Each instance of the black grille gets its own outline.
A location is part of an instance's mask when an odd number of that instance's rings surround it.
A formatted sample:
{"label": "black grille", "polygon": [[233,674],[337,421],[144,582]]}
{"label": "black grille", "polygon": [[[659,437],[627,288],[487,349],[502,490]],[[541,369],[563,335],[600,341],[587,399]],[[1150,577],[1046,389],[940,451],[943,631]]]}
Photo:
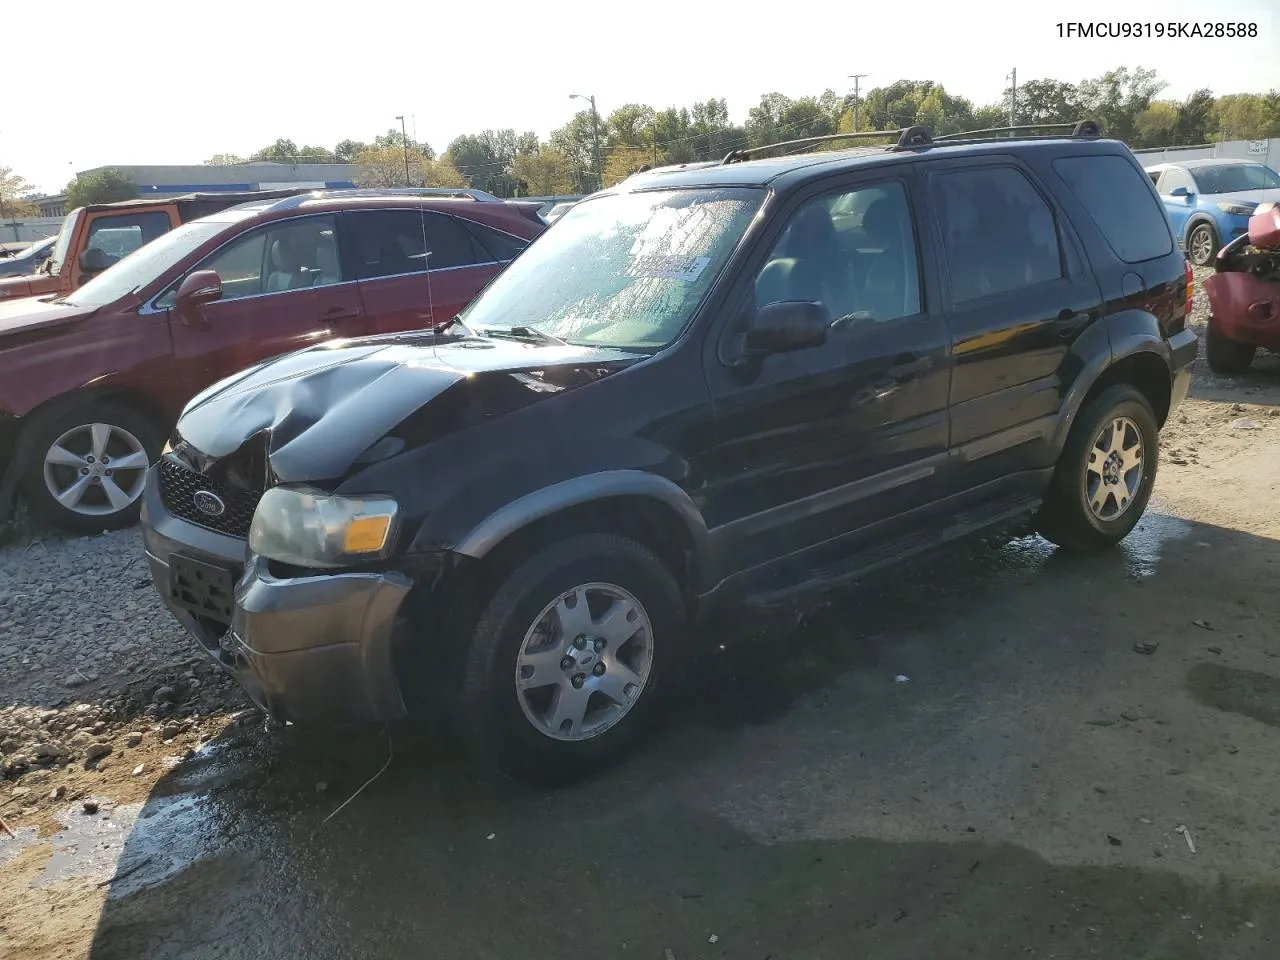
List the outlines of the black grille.
{"label": "black grille", "polygon": [[[247,538],[253,515],[263,491],[233,487],[199,473],[170,457],[161,458],[159,466],[159,485],[162,502],[168,511],[179,518],[213,531],[241,538]],[[195,497],[200,490],[213,494],[226,506],[219,516],[212,516],[197,507]]]}

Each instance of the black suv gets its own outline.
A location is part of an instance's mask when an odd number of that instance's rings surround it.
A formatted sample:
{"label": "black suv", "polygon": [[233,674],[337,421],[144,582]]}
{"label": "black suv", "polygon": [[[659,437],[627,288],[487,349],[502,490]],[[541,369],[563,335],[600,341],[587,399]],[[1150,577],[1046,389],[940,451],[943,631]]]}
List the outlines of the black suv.
{"label": "black suv", "polygon": [[144,490],[145,543],[155,584],[180,622],[276,717],[301,721],[391,720],[418,707],[438,708],[488,761],[515,775],[554,779],[595,768],[616,755],[653,717],[699,641],[692,624],[725,607],[769,608],[845,585],[871,569],[977,531],[1027,520],[1063,548],[1102,549],[1124,538],[1144,512],[1156,473],[1160,427],[1186,392],[1198,341],[1187,327],[1191,277],[1151,183],[1127,148],[1084,123],[1067,133],[938,139],[911,127],[893,145],[795,155],[755,160],[736,152],[722,162],[650,170],[577,204],[443,330],[326,343],[253,367],[210,388],[190,402]]}

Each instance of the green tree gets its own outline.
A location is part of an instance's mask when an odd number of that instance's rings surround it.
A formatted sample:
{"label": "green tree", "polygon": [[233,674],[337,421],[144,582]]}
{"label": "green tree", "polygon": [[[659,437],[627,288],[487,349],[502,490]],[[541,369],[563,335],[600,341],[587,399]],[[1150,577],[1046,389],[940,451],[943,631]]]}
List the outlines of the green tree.
{"label": "green tree", "polygon": [[126,175],[115,169],[104,169],[79,175],[70,182],[66,189],[66,206],[68,210],[91,204],[116,202],[137,198],[137,187]]}
{"label": "green tree", "polygon": [[[596,130],[594,119],[590,108],[577,112],[564,127],[552,132],[549,145],[569,158],[573,165],[575,186],[572,192],[587,193],[597,189],[595,164]],[[607,146],[603,119],[601,119],[599,133],[601,155]]]}
{"label": "green tree", "polygon": [[513,196],[519,181],[511,174],[511,165],[522,149],[527,152],[538,143],[536,134],[528,133],[517,135],[513,129],[487,130],[480,134],[460,136],[450,143],[445,154],[473,186],[502,197]]}
{"label": "green tree", "polygon": [[1130,143],[1133,148],[1165,146],[1173,144],[1176,140],[1180,111],[1180,105],[1175,101],[1159,100],[1153,102],[1135,117],[1135,133]]}
{"label": "green tree", "polygon": [[874,88],[867,93],[861,108],[863,130],[894,130],[920,123],[929,125],[935,134],[941,134],[974,128],[973,107],[969,100],[948,94],[942,86],[931,81],[903,80],[884,87]]}
{"label": "green tree", "polygon": [[335,146],[333,152],[335,161],[341,163],[354,163],[357,156],[368,147],[366,143],[349,139],[344,139]]}
{"label": "green tree", "polygon": [[[378,147],[368,147],[355,156],[357,171],[354,179],[359,186],[374,188],[406,188],[405,154],[401,146],[382,146]],[[448,159],[428,157],[420,152],[410,151],[408,158],[408,187],[467,187],[467,181]]]}
{"label": "green tree", "polygon": [[1217,99],[1212,112],[1212,138],[1220,140],[1257,139],[1280,137],[1280,93],[1273,91],[1267,94],[1241,94],[1227,95]]}
{"label": "green tree", "polygon": [[6,220],[18,217],[36,216],[39,212],[37,204],[25,199],[27,195],[35,191],[33,186],[21,176],[17,174],[8,166],[0,166],[0,220]]}
{"label": "green tree", "polygon": [[1207,142],[1212,123],[1215,100],[1210,90],[1203,88],[1191,94],[1180,106],[1178,121],[1175,131],[1174,143],[1181,145],[1193,145]]}
{"label": "green tree", "polygon": [[329,163],[334,161],[334,156],[328,149],[316,146],[299,146],[290,139],[280,138],[273,144],[256,152],[251,156],[251,160],[261,160],[292,164]]}
{"label": "green tree", "polygon": [[535,150],[522,152],[514,158],[511,168],[512,177],[520,184],[520,194],[527,196],[560,196],[572,194],[578,190],[577,181],[578,172],[571,157],[547,145]]}
{"label": "green tree", "polygon": [[217,166],[226,166],[240,164],[246,162],[245,159],[237,155],[228,153],[219,153],[206,160],[204,165]]}
{"label": "green tree", "polygon": [[[1078,88],[1073,84],[1050,79],[1024,81],[1017,89],[1016,120],[1018,124],[1037,124],[1076,123],[1083,117]],[[1008,100],[1010,91],[1006,90],[1004,108],[1007,118]]]}
{"label": "green tree", "polygon": [[1150,106],[1155,97],[1166,85],[1152,69],[1119,67],[1097,78],[1083,81],[1077,86],[1082,115],[1099,123],[1104,135],[1129,142],[1137,136],[1137,117]]}

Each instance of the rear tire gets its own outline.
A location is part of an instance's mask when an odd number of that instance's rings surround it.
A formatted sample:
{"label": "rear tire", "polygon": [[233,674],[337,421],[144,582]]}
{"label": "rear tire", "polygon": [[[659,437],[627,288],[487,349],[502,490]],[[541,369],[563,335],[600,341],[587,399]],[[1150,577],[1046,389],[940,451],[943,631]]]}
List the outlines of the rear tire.
{"label": "rear tire", "polygon": [[32,422],[22,439],[28,460],[23,478],[23,491],[31,511],[44,522],[75,533],[88,534],[130,527],[138,521],[146,470],[159,456],[163,442],[163,431],[149,417],[126,405],[106,403],[76,407],[53,417]]}
{"label": "rear tire", "polygon": [[1206,360],[1210,368],[1214,373],[1226,375],[1243,373],[1248,369],[1256,353],[1256,346],[1232,340],[1224,335],[1218,322],[1211,316],[1208,321],[1206,336]]}
{"label": "rear tire", "polygon": [[1212,263],[1218,251],[1220,244],[1217,232],[1213,225],[1204,221],[1195,225],[1187,237],[1186,245],[1188,257],[1192,263],[1198,266],[1205,266]]}
{"label": "rear tire", "polygon": [[1081,411],[1070,432],[1037,519],[1038,530],[1045,538],[1064,548],[1084,551],[1103,549],[1119,543],[1136,525],[1147,505],[1155,479],[1158,460],[1159,430],[1150,404],[1138,389],[1123,383],[1107,388]]}
{"label": "rear tire", "polygon": [[[512,778],[542,784],[561,784],[601,770],[620,759],[661,713],[662,698],[680,655],[687,615],[682,593],[670,571],[650,550],[633,540],[606,534],[585,534],[552,543],[517,564],[508,572],[471,626],[457,624],[447,642],[465,648],[460,678],[454,682],[450,724],[483,763]],[[623,618],[609,621],[606,609]],[[586,637],[579,650],[574,643],[578,636]]]}

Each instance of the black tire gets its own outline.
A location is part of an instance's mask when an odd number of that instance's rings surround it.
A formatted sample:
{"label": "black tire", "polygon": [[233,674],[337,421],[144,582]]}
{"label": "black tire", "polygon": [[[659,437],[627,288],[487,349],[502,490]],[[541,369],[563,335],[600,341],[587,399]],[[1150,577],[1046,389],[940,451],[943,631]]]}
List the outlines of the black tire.
{"label": "black tire", "polygon": [[[47,523],[75,533],[89,534],[129,527],[138,521],[141,503],[141,485],[147,467],[112,470],[112,482],[132,498],[122,509],[113,509],[101,479],[86,492],[77,509],[70,509],[57,500],[46,483],[46,455],[60,439],[79,428],[85,428],[90,432],[83,437],[88,446],[81,451],[80,435],[69,438],[71,452],[92,454],[92,424],[107,424],[113,428],[107,448],[108,462],[112,453],[122,457],[134,440],[142,447],[148,466],[158,458],[163,444],[163,429],[149,417],[129,406],[117,403],[105,403],[98,405],[82,405],[49,417],[38,417],[25,429],[21,442],[26,462],[22,481],[25,498],[34,515]],[[54,465],[51,469],[55,484],[72,481],[81,468]]]}
{"label": "black tire", "polygon": [[1219,324],[1212,316],[1208,319],[1205,346],[1206,361],[1214,373],[1226,375],[1244,373],[1252,362],[1256,353],[1256,346],[1229,339],[1222,332]]}
{"label": "black tire", "polygon": [[[1119,543],[1133,528],[1141,517],[1150,497],[1158,465],[1159,432],[1154,412],[1144,395],[1131,385],[1123,384],[1107,388],[1081,410],[1069,434],[1037,519],[1037,528],[1044,537],[1064,548],[1086,551],[1107,548]],[[1140,481],[1124,511],[1111,518],[1098,517],[1091,507],[1086,472],[1095,442],[1106,427],[1120,417],[1128,418],[1141,434],[1143,470]]]}
{"label": "black tire", "polygon": [[[680,658],[687,613],[681,590],[672,574],[653,553],[635,541],[607,534],[584,534],[550,544],[512,567],[470,627],[457,624],[447,641],[463,646],[463,661],[450,710],[450,726],[467,741],[481,762],[509,777],[543,785],[562,784],[599,771],[620,759],[662,712],[663,695]],[[641,605],[652,626],[650,671],[635,701],[615,724],[589,740],[555,740],[526,717],[515,682],[518,657],[526,635],[547,605],[589,582],[613,584],[630,593]]]}
{"label": "black tire", "polygon": [[1186,245],[1187,257],[1194,264],[1198,266],[1205,266],[1211,264],[1219,249],[1220,241],[1215,227],[1210,222],[1201,222],[1194,225],[1187,236]]}

